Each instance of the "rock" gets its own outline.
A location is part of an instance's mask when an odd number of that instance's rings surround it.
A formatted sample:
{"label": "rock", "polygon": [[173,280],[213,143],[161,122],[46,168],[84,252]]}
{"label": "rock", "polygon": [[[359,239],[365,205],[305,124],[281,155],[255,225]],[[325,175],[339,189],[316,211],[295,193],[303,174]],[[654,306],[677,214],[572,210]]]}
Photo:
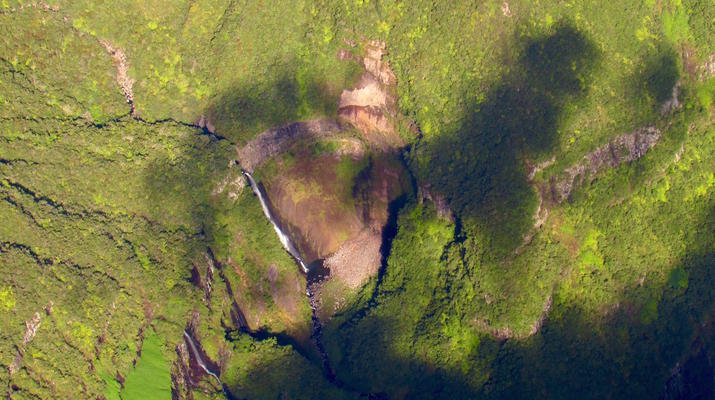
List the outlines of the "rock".
{"label": "rock", "polygon": [[257,167],[267,160],[285,151],[293,145],[297,140],[306,138],[317,139],[330,136],[342,130],[342,126],[333,120],[325,119],[307,121],[290,123],[276,128],[272,128],[262,133],[242,147],[237,147],[238,159],[242,168],[250,173]]}
{"label": "rock", "polygon": [[352,289],[357,289],[371,277],[377,274],[380,266],[381,258],[380,248],[382,243],[382,238],[380,234],[368,228],[363,230],[358,236],[344,242],[337,251],[325,260],[324,266],[330,270],[331,279],[338,279]]}
{"label": "rock", "polygon": [[553,202],[560,203],[569,197],[575,187],[581,184],[587,179],[592,178],[597,174],[609,168],[613,168],[623,163],[632,161],[641,157],[658,142],[661,136],[660,131],[653,127],[645,127],[637,130],[630,134],[620,136],[584,156],[583,161],[566,169],[560,177],[554,177],[546,187],[542,187],[541,192],[551,198]]}

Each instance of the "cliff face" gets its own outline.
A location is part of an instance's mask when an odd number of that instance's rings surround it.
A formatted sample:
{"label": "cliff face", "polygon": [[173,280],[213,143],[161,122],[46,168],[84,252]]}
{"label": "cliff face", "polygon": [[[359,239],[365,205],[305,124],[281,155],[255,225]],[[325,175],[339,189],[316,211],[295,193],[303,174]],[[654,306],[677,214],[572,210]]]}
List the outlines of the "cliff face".
{"label": "cliff face", "polygon": [[[1,0],[0,5],[0,398],[94,399],[197,399],[236,398],[531,398],[663,398],[706,397],[712,391],[713,243],[715,177],[713,1],[559,1],[471,1],[155,0],[135,1]],[[266,195],[268,206],[313,268],[307,277],[284,248],[243,173],[251,172]]]}
{"label": "cliff face", "polygon": [[237,149],[240,166],[259,174],[271,208],[283,227],[292,235],[308,265],[319,261],[330,272],[330,276],[321,286],[336,286],[340,288],[330,292],[318,291],[319,304],[331,303],[330,310],[320,314],[328,316],[345,303],[345,296],[356,290],[371,277],[376,275],[383,260],[382,245],[391,203],[412,190],[408,173],[400,158],[399,152],[405,141],[397,134],[401,118],[394,107],[395,78],[383,58],[385,47],[383,43],[372,41],[366,43],[365,57],[343,57],[345,62],[355,62],[364,70],[355,88],[343,91],[338,102],[338,120],[323,119],[292,123],[266,131]]}

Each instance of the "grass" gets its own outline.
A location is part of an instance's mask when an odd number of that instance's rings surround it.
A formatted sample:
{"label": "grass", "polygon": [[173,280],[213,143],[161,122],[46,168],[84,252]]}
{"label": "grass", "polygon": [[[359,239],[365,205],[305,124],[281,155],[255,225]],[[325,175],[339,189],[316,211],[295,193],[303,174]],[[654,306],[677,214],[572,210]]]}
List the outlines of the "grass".
{"label": "grass", "polygon": [[[712,335],[698,328],[712,322],[713,128],[713,78],[703,71],[715,46],[712,25],[715,9],[708,0],[626,2],[509,0],[477,2],[393,1],[169,2],[163,1],[86,3],[49,0],[50,9],[9,0],[0,2],[0,267],[0,382],[20,397],[93,398],[118,394],[117,375],[127,378],[125,390],[147,397],[146,385],[167,381],[165,365],[182,339],[182,328],[194,319],[202,345],[212,359],[227,358],[223,380],[240,397],[336,398],[364,391],[399,398],[557,398],[660,397],[671,369],[713,358]],[[445,196],[455,220],[440,219],[430,203],[411,197],[399,217],[399,229],[380,279],[369,282],[325,329],[324,339],[343,390],[329,384],[314,361],[309,361],[287,342],[235,333],[229,312],[235,299],[256,329],[309,344],[310,309],[302,293],[304,280],[283,250],[249,190],[233,199],[215,190],[224,179],[238,177],[233,149],[267,128],[294,121],[334,115],[338,97],[362,73],[359,64],[335,57],[341,48],[358,57],[366,45],[361,38],[385,40],[388,60],[397,77],[396,104],[421,129],[404,156],[417,185]],[[538,200],[536,188],[616,137],[650,125],[662,130],[662,140],[641,159],[608,170],[577,187],[567,202],[551,206],[549,217],[526,246]],[[98,39],[107,40],[126,52],[138,119],[133,119],[116,81],[116,65]],[[25,334],[25,323],[38,312],[43,323],[25,349],[21,368],[11,376],[9,367]],[[295,310],[285,310],[273,297],[265,276],[272,266],[278,270],[276,284],[295,298]],[[207,285],[209,247],[218,261],[210,291],[191,282],[194,269]],[[352,181],[365,166],[347,159],[338,164],[339,181]],[[663,116],[661,106],[679,81],[681,108]],[[206,114],[224,140],[217,140],[191,125]],[[524,166],[552,159],[556,162],[529,181]],[[323,142],[303,149],[317,157],[335,149],[332,142]],[[277,163],[263,168],[264,180],[280,172]],[[542,315],[547,315],[539,331],[530,334]],[[139,331],[155,330],[143,343]],[[195,392],[196,398],[222,394]]]}
{"label": "grass", "polygon": [[162,347],[163,343],[160,337],[152,333],[145,338],[142,345],[142,355],[138,358],[136,368],[128,374],[124,383],[124,387],[120,393],[121,400],[133,400],[137,399],[156,400],[169,398],[171,395],[171,381],[169,371],[169,365],[163,353]]}

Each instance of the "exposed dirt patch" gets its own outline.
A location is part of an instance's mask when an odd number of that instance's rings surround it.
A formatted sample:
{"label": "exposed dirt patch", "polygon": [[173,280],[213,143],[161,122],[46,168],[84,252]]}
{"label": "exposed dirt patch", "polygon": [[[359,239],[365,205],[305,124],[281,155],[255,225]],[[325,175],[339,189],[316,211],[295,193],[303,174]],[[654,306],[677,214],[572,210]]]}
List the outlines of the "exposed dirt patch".
{"label": "exposed dirt patch", "polygon": [[388,103],[388,95],[377,80],[370,74],[364,74],[361,79],[356,88],[352,90],[344,90],[341,95],[339,103],[341,108],[350,106],[361,107],[365,107],[369,106],[376,107],[386,107]]}
{"label": "exposed dirt patch", "polygon": [[[318,304],[326,303],[320,293],[329,293],[330,315],[334,312],[347,292],[358,288],[378,272],[382,258],[382,233],[388,221],[391,202],[412,189],[408,174],[397,154],[404,145],[398,126],[408,120],[400,116],[395,107],[395,91],[396,79],[384,57],[386,48],[383,42],[362,40],[366,54],[361,57],[348,50],[340,51],[337,56],[342,60],[359,63],[366,69],[355,88],[343,91],[338,104],[338,120],[323,119],[292,123],[267,130],[237,150],[239,165],[249,173],[258,172],[271,213],[284,231],[288,233],[307,265],[325,259],[325,265],[331,276],[314,288]],[[280,289],[286,286],[286,282],[276,282],[268,268],[267,281],[276,304],[290,312],[293,296],[283,296]],[[358,42],[345,39],[345,43],[353,49]],[[246,315],[250,326],[254,323],[253,315]],[[230,185],[222,182],[216,193]],[[415,131],[413,124],[407,123],[407,131]]]}
{"label": "exposed dirt patch", "polygon": [[27,345],[34,339],[36,333],[40,326],[41,320],[40,313],[36,312],[31,319],[25,322],[25,333],[21,343],[16,350],[16,355],[12,362],[8,367],[9,375],[11,376],[19,370],[22,364],[22,363]]}
{"label": "exposed dirt patch", "polygon": [[[353,124],[362,134],[367,142],[373,147],[384,150],[395,149],[405,145],[404,141],[397,132],[395,121],[398,117],[393,94],[395,90],[396,79],[387,62],[383,60],[386,53],[386,47],[384,42],[370,41],[366,45],[366,53],[361,61],[365,71],[355,88],[351,90],[344,90],[341,95],[338,108],[338,114],[340,118]],[[340,60],[356,60],[347,50],[339,53]]]}
{"label": "exposed dirt patch", "polygon": [[390,67],[388,62],[383,59],[386,54],[386,46],[385,42],[375,40],[367,41],[366,52],[363,61],[365,70],[377,79],[382,84],[388,86],[394,86],[397,82],[396,77]]}
{"label": "exposed dirt patch", "polygon": [[355,106],[340,107],[339,116],[351,122],[358,130],[362,132],[367,142],[379,149],[386,149],[397,148],[403,145],[401,138],[396,135],[391,121],[380,108],[368,106],[363,107]]}
{"label": "exposed dirt patch", "polygon": [[134,80],[128,75],[129,64],[124,50],[115,46],[107,40],[103,39],[99,39],[99,41],[105,48],[112,58],[117,68],[117,73],[116,80],[121,89],[127,103],[131,106],[130,113],[134,117],[135,112],[133,88]]}

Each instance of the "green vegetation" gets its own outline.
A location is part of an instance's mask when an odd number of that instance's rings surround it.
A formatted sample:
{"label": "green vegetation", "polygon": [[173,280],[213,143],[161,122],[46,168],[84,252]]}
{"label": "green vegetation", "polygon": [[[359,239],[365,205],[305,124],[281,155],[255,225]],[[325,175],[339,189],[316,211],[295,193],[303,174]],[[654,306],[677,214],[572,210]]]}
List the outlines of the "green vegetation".
{"label": "green vegetation", "polygon": [[171,384],[169,372],[169,366],[161,350],[162,344],[161,339],[153,334],[149,334],[144,340],[142,344],[142,355],[138,358],[136,368],[128,375],[124,383],[124,388],[120,395],[121,400],[144,399],[165,399],[171,396],[170,388]]}
{"label": "green vegetation", "polygon": [[290,346],[279,346],[274,338],[258,341],[246,335],[239,335],[233,339],[233,354],[226,373],[222,378],[228,382],[228,388],[237,398],[264,399],[273,399],[277,397],[296,399],[345,399],[358,398],[355,394],[348,394],[324,380],[320,367],[314,365],[294,351]]}
{"label": "green vegetation", "polygon": [[[230,394],[238,398],[351,398],[369,394],[391,398],[642,398],[713,397],[713,266],[715,262],[715,131],[713,127],[713,68],[715,8],[710,0],[624,1],[399,1],[395,0],[195,1],[34,2],[0,1],[0,284],[0,387],[13,398],[223,398],[214,380],[192,376],[182,332],[190,328]],[[332,382],[311,339],[311,313],[302,276],[277,239],[234,159],[235,149],[268,128],[294,121],[335,116],[341,90],[353,88],[363,70],[358,60],[371,39],[386,42],[386,60],[397,78],[396,108],[416,125],[420,135],[407,134],[403,157],[415,184],[391,209],[396,225],[394,241],[386,229],[383,268],[325,322],[322,338],[336,379]],[[552,193],[575,166],[594,166],[593,151],[648,126],[660,133],[657,144],[628,163],[611,162],[627,155],[612,152],[600,170],[582,181],[578,176],[563,202]],[[350,131],[344,136],[301,143],[262,166],[255,177],[268,181],[288,167],[323,159],[359,134]],[[366,156],[358,161],[346,155],[334,163],[338,182],[356,182],[382,154],[364,145]],[[349,184],[336,201],[351,210],[360,204]],[[312,186],[303,185],[295,193],[315,194]]]}

